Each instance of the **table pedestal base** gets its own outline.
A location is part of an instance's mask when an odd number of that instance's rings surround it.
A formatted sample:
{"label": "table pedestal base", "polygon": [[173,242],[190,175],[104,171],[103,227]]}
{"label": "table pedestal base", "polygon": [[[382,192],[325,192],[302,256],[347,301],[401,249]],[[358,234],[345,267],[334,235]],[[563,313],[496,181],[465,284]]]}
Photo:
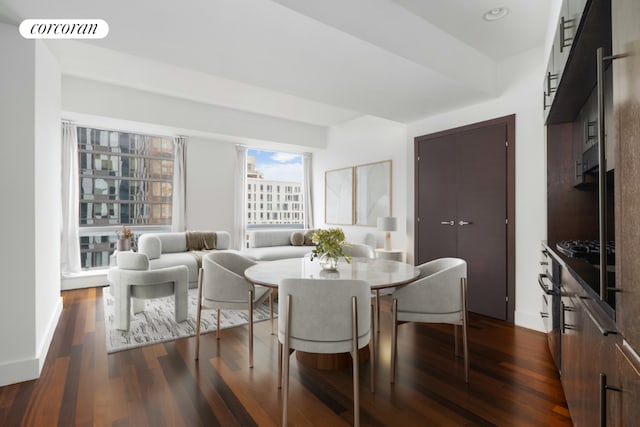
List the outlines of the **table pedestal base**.
{"label": "table pedestal base", "polygon": [[[322,370],[337,370],[350,368],[352,364],[352,359],[350,353],[325,354],[321,353],[311,353],[296,351],[296,357],[299,363],[300,363],[307,367]],[[365,346],[358,351],[358,358],[359,364],[364,364],[369,358],[369,346]]]}

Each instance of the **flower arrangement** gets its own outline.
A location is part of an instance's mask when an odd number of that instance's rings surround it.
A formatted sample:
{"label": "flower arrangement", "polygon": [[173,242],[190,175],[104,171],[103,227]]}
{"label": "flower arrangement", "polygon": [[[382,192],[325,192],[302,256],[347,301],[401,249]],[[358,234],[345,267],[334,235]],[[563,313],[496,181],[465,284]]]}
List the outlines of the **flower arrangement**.
{"label": "flower arrangement", "polygon": [[311,253],[311,260],[317,257],[322,259],[325,258],[335,266],[339,257],[344,257],[348,264],[352,260],[349,255],[344,253],[344,248],[348,246],[348,244],[345,240],[345,236],[343,230],[339,228],[331,228],[326,230],[320,229],[314,232],[312,236],[312,242],[317,246]]}
{"label": "flower arrangement", "polygon": [[129,228],[123,225],[121,230],[117,230],[116,232],[118,239],[129,239],[133,237],[133,231]]}

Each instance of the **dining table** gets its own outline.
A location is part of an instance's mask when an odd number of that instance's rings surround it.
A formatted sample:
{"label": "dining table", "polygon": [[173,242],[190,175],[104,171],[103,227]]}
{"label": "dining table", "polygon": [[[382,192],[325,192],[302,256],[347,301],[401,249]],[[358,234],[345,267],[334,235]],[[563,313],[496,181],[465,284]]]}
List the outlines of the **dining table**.
{"label": "dining table", "polygon": [[[325,270],[317,259],[311,260],[310,255],[304,257],[260,262],[246,269],[244,273],[246,279],[253,284],[277,289],[282,280],[288,278],[301,278],[318,280],[320,286],[322,280],[335,279],[349,279],[366,281],[370,286],[375,296],[374,314],[375,320],[374,331],[380,332],[380,291],[384,289],[393,288],[413,282],[420,276],[420,270],[414,266],[403,262],[393,260],[374,258],[376,259],[352,257],[349,263],[344,258],[340,259],[336,270]],[[350,362],[343,357],[329,358],[325,355],[314,355],[310,357],[298,351],[298,360],[309,366],[321,369],[333,369],[342,368]],[[361,362],[368,358],[368,354],[360,358]]]}

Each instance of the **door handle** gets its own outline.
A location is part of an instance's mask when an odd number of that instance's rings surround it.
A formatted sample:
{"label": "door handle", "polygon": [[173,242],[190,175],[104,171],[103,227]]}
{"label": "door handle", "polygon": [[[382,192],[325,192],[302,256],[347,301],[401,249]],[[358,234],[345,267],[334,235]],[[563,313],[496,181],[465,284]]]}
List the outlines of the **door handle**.
{"label": "door handle", "polygon": [[472,224],[472,222],[461,220],[457,224],[461,226],[468,225]]}
{"label": "door handle", "polygon": [[454,221],[452,220],[450,221],[441,221],[440,224],[443,225],[447,225],[452,226],[454,225]]}

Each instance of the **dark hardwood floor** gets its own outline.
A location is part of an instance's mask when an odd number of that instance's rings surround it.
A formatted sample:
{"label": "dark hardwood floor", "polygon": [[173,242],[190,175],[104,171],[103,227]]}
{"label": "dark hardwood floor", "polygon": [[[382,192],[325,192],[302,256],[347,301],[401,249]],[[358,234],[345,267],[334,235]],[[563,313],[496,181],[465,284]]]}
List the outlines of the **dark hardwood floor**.
{"label": "dark hardwood floor", "polygon": [[[214,334],[203,335],[200,362],[194,361],[195,339],[191,338],[106,355],[101,287],[63,292],[64,308],[40,379],[0,388],[0,426],[71,426],[75,425],[154,426],[276,426],[281,424],[281,392],[276,388],[277,338],[270,334],[269,322],[257,323],[255,330],[255,368],[248,368],[247,327],[224,330],[218,343]],[[389,302],[383,298],[382,324],[376,362],[377,384],[375,395],[369,392],[368,362],[361,367],[361,425],[377,426],[570,426],[571,422],[562,390],[543,334],[476,315],[470,316],[470,384],[465,385],[462,359],[454,358],[453,327],[446,325],[403,324],[399,328],[398,378],[393,386],[389,382],[390,338]],[[304,426],[350,425],[353,421],[351,371],[318,371],[300,366],[292,355],[289,425]]]}

